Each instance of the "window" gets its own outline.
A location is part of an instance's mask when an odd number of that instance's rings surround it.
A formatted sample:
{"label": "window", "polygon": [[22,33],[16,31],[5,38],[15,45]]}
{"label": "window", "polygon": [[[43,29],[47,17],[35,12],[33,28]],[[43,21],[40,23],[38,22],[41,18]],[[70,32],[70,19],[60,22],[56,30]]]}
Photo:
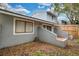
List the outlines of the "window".
{"label": "window", "polygon": [[33,28],[33,24],[31,22],[27,22],[26,25],[26,32],[32,32]]}
{"label": "window", "polygon": [[52,16],[52,21],[54,18],[54,16]]}
{"label": "window", "polygon": [[16,20],[16,25],[15,23],[16,28],[15,26],[15,32],[19,33],[22,32],[22,33],[25,32],[25,22],[24,21],[20,21]]}
{"label": "window", "polygon": [[47,26],[47,30],[48,30],[52,31],[52,27],[51,26]]}
{"label": "window", "polygon": [[42,26],[46,29],[48,27],[45,25]]}
{"label": "window", "polygon": [[43,25],[43,28],[48,29],[46,30],[52,31],[52,26],[47,25]]}
{"label": "window", "polygon": [[31,22],[26,21],[16,20],[15,23],[15,32],[18,33],[29,33],[33,32],[33,23]]}

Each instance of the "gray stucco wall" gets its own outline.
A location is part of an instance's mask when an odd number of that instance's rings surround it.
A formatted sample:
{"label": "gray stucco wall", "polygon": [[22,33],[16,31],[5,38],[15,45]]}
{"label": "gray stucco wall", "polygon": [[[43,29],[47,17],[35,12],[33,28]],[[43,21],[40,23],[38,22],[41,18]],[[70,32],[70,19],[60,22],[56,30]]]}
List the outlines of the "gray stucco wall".
{"label": "gray stucco wall", "polygon": [[52,15],[48,14],[47,15],[47,20],[48,20],[57,24],[58,23],[57,18],[58,17],[52,17]]}
{"label": "gray stucco wall", "polygon": [[57,46],[61,47],[65,47],[66,45],[66,41],[61,41],[57,40],[57,35],[55,34],[54,33],[42,28],[39,28],[39,39],[44,42],[45,42],[56,45]]}
{"label": "gray stucco wall", "polygon": [[46,20],[47,20],[47,13],[45,12],[39,12],[34,14],[31,16],[39,19]]}
{"label": "gray stucco wall", "polygon": [[[1,37],[1,33],[2,35],[1,30],[1,23],[0,26],[0,42],[2,38]],[[1,46],[1,42],[0,44]]]}
{"label": "gray stucco wall", "polygon": [[2,25],[2,32],[1,30],[2,34],[1,33],[2,37],[1,35],[2,38],[0,38],[0,48],[2,48],[15,45],[27,42],[33,41],[34,39],[37,35],[37,26],[38,26],[35,22],[34,25],[35,25],[34,28],[34,34],[27,34],[17,35],[13,35],[13,18],[15,17],[12,16],[0,14],[0,16],[3,18],[0,19],[2,22],[1,21]]}
{"label": "gray stucco wall", "polygon": [[47,18],[49,21],[53,21],[53,19],[51,15],[47,14]]}
{"label": "gray stucco wall", "polygon": [[37,18],[48,21],[52,22],[57,23],[57,21],[56,17],[52,18],[52,15],[49,14],[45,11],[41,11],[39,12],[38,12],[34,14],[33,13],[33,17]]}

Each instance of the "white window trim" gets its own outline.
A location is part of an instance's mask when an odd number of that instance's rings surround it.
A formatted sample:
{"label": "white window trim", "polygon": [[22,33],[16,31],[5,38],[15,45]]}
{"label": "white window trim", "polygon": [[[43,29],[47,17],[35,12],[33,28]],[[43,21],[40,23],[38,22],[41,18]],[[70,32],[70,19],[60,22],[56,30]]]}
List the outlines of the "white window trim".
{"label": "white window trim", "polygon": [[[13,20],[13,35],[21,35],[30,34],[34,34],[34,25],[34,21],[30,21],[25,19],[15,18]],[[16,20],[20,20],[24,21],[31,22],[33,23],[33,31],[28,33],[16,33],[15,30],[15,22]]]}

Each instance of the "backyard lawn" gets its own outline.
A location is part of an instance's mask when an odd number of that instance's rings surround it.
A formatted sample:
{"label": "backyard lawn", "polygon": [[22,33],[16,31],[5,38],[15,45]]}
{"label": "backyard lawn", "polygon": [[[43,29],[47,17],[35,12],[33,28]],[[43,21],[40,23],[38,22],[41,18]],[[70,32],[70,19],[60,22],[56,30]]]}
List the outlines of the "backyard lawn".
{"label": "backyard lawn", "polygon": [[1,57],[2,55],[6,56],[4,55],[11,56],[79,56],[79,42],[78,44],[75,40],[71,41],[69,39],[68,44],[66,48],[62,48],[55,46],[54,45],[42,42],[38,41],[40,42],[34,42],[26,43],[19,45],[11,47],[0,49],[0,53]]}

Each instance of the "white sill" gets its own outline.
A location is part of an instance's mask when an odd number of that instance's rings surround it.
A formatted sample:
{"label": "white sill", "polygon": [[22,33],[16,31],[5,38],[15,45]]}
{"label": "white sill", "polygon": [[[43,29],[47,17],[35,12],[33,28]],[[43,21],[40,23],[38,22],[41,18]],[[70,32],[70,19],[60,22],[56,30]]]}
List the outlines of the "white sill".
{"label": "white sill", "polygon": [[33,32],[31,33],[13,33],[13,35],[22,35],[31,34],[35,34]]}

